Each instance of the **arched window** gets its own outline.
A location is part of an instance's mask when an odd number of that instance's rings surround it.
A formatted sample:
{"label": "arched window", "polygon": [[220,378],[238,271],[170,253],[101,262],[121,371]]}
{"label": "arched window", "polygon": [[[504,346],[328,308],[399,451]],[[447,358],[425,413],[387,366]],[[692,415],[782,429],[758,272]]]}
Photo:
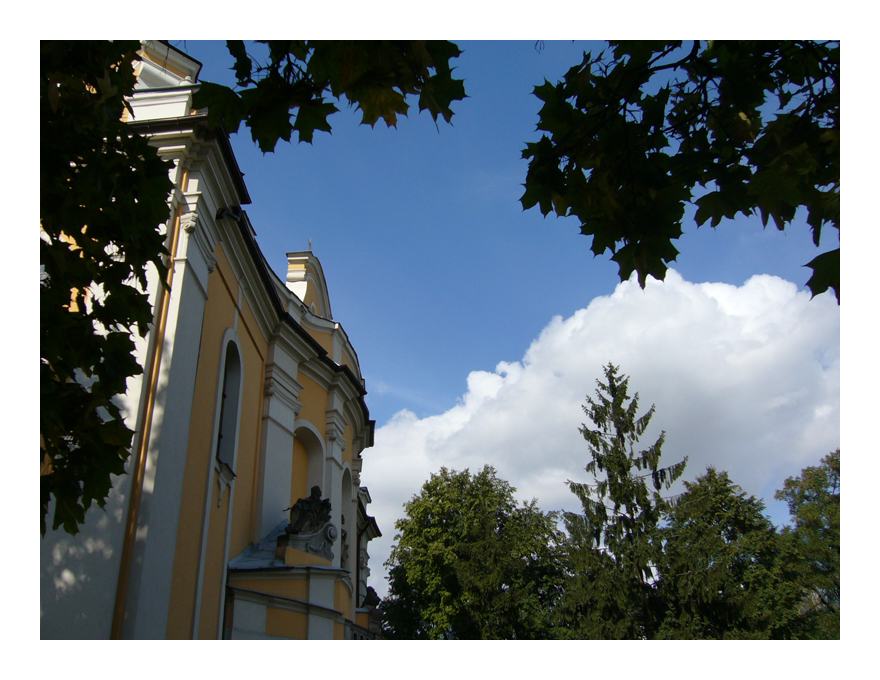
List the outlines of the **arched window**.
{"label": "arched window", "polygon": [[240,406],[241,380],[241,363],[237,347],[234,341],[230,340],[227,344],[222,381],[222,391],[220,399],[220,406],[219,427],[215,454],[218,461],[227,465],[229,469],[234,471],[234,464]]}

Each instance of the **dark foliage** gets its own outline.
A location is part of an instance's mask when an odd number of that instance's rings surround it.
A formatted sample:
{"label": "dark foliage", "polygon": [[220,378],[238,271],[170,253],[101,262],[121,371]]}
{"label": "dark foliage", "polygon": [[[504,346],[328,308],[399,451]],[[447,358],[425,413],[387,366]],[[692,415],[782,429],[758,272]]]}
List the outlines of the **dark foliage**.
{"label": "dark foliage", "polygon": [[453,115],[450,104],[465,97],[464,81],[454,79],[449,61],[462,53],[454,43],[443,41],[264,41],[269,53],[263,65],[249,54],[243,41],[226,41],[233,58],[238,90],[212,83],[203,83],[194,100],[196,107],[208,107],[210,122],[234,133],[243,121],[250,129],[252,137],[263,152],[273,151],[279,139],[289,142],[295,130],[300,142],[312,142],[315,130],[331,132],[328,116],[338,111],[333,101],[340,102],[344,99],[362,112],[362,123],[373,126],[381,117],[389,127],[396,126],[398,115],[406,115],[409,108],[406,97],[418,95],[420,111],[427,110],[436,121],[439,115],[448,123]]}
{"label": "dark foliage", "polygon": [[53,527],[75,534],[92,502],[102,507],[110,491],[112,475],[123,474],[133,433],[124,423],[116,397],[125,392],[127,379],[143,372],[133,357],[132,329],[145,336],[153,317],[145,290],[148,265],[153,265],[164,278],[164,240],[157,227],[170,217],[166,201],[172,186],[168,176],[169,164],[161,160],[146,139],[132,132],[122,121],[126,97],[132,93],[135,82],[133,65],[137,60],[138,41],[42,41],[40,45],[40,259],[43,270],[40,287],[40,385],[41,533],[45,533],[50,501],[54,500]]}
{"label": "dark foliage", "polygon": [[[522,152],[530,164],[521,201],[524,209],[538,206],[542,213],[577,217],[595,255],[610,251],[624,281],[635,271],[643,288],[648,274],[661,281],[678,252],[672,242],[681,236],[686,203],[696,203],[696,224],[711,222],[713,227],[739,213],[759,215],[766,227],[770,218],[781,231],[791,222],[799,208],[804,210],[817,247],[823,226],[830,225],[839,231],[840,143],[839,41],[787,41],[611,41],[609,50],[594,57],[589,54],[556,85],[546,82],[533,92],[544,103],[537,128],[548,133]],[[807,284],[815,296],[831,288],[840,300],[839,248],[819,255],[806,265],[814,270]]]}

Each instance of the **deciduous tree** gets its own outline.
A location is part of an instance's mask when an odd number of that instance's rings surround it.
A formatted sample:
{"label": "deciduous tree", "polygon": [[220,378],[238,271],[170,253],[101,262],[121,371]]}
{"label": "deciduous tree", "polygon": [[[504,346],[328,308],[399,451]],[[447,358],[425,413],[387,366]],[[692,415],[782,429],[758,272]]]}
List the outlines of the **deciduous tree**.
{"label": "deciduous tree", "polygon": [[[696,224],[711,222],[713,227],[738,214],[759,215],[766,227],[770,218],[782,231],[802,208],[817,247],[823,227],[839,228],[840,146],[839,41],[612,41],[609,49],[594,57],[589,53],[555,85],[545,81],[533,91],[543,103],[537,128],[547,133],[537,142],[528,144],[522,156],[530,161],[521,203],[525,210],[537,205],[542,213],[577,217],[595,255],[610,251],[624,281],[635,271],[643,288],[648,274],[663,281],[668,265],[679,254],[672,242],[681,236],[686,204],[696,203]],[[806,265],[814,271],[807,284],[814,296],[832,288],[840,300],[839,248],[821,254]]]}
{"label": "deciduous tree", "polygon": [[787,479],[782,490],[776,492],[776,498],[787,502],[795,526],[784,528],[783,533],[796,557],[801,584],[806,591],[801,605],[804,616],[812,620],[816,638],[839,638],[840,634],[840,450],[838,449],[823,458],[820,465],[805,468],[800,476]]}
{"label": "deciduous tree", "polygon": [[362,124],[374,125],[381,117],[389,127],[396,126],[397,116],[408,113],[407,96],[419,96],[419,110],[427,110],[436,121],[439,115],[448,123],[453,115],[450,104],[465,97],[463,80],[454,79],[449,61],[462,53],[455,44],[447,41],[264,41],[268,53],[262,61],[248,53],[244,41],[227,41],[228,48],[235,60],[234,66],[238,89],[204,82],[193,100],[196,107],[208,107],[209,122],[235,133],[243,121],[250,129],[252,137],[263,152],[273,151],[279,139],[290,141],[295,130],[299,141],[312,143],[314,130],[331,131],[328,116],[338,111],[335,104],[344,101],[362,111]]}
{"label": "deciduous tree", "polygon": [[385,632],[389,637],[407,639],[531,639],[556,637],[553,625],[555,607],[561,592],[563,565],[560,543],[564,536],[557,530],[555,513],[542,513],[533,502],[517,505],[512,486],[498,478],[490,465],[475,474],[442,469],[425,483],[419,494],[406,504],[406,516],[397,522],[396,542],[386,566],[389,570],[389,594],[383,603]]}
{"label": "deciduous tree", "polygon": [[126,380],[143,372],[133,356],[132,330],[144,337],[153,318],[145,292],[147,265],[152,264],[162,277],[165,271],[163,238],[157,227],[169,218],[167,199],[172,186],[168,176],[169,164],[161,160],[145,138],[132,132],[121,119],[135,83],[133,65],[138,59],[138,41],[41,41],[40,46],[40,260],[43,270],[40,287],[40,395],[41,533],[45,533],[50,500],[54,500],[53,527],[75,534],[92,502],[102,507],[111,487],[111,475],[123,474],[133,433],[124,423],[116,397],[126,391]]}
{"label": "deciduous tree", "polygon": [[801,592],[793,562],[776,529],[764,513],[764,502],[748,495],[731,481],[726,473],[710,469],[694,482],[685,482],[686,491],[667,512],[668,525],[663,532],[665,546],[659,568],[658,589],[666,611],[657,637],[686,639],[787,639],[806,635],[798,609]]}

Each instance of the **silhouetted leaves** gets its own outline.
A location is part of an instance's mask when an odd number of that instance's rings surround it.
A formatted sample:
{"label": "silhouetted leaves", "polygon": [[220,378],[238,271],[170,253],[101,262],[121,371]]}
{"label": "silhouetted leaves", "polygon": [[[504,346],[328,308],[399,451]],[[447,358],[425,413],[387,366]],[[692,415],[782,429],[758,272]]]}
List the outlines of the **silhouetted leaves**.
{"label": "silhouetted leaves", "polygon": [[[545,82],[533,91],[543,103],[537,128],[547,133],[522,151],[530,163],[521,201],[524,209],[538,206],[542,213],[577,217],[583,234],[593,237],[591,250],[597,255],[610,251],[624,281],[635,271],[643,288],[648,274],[660,280],[678,252],[671,242],[681,236],[685,203],[696,202],[698,226],[708,221],[714,226],[739,214],[760,216],[765,227],[771,219],[780,230],[790,224],[799,208],[804,208],[817,246],[822,227],[828,224],[839,230],[839,43],[802,41],[693,41],[689,47],[680,42],[617,41],[595,58],[589,53],[555,85]],[[807,264],[815,271],[807,284],[814,296],[832,287],[839,301],[839,250],[832,250]]]}
{"label": "silhouetted leaves", "polygon": [[44,271],[40,287],[40,436],[41,481],[41,533],[45,533],[50,500],[54,500],[53,527],[75,534],[92,502],[103,507],[111,486],[111,475],[123,474],[133,433],[125,424],[116,397],[125,392],[127,379],[143,372],[133,357],[132,330],[144,337],[152,321],[152,309],[145,293],[147,265],[152,264],[163,279],[167,268],[161,257],[166,253],[158,227],[168,219],[169,163],[162,161],[144,137],[134,133],[122,120],[126,96],[132,94],[135,82],[133,66],[140,46],[137,41],[42,41],[40,45],[40,261]]}
{"label": "silhouetted leaves", "polygon": [[819,255],[805,266],[810,267],[814,272],[807,283],[814,296],[830,288],[834,290],[838,301],[840,298],[840,250],[838,249]]}
{"label": "silhouetted leaves", "polygon": [[229,132],[236,132],[243,121],[250,128],[252,137],[263,152],[273,151],[279,139],[290,142],[292,131],[297,130],[298,141],[312,143],[315,130],[330,132],[329,116],[339,110],[327,97],[340,102],[344,99],[362,112],[362,123],[373,126],[381,118],[389,127],[396,126],[398,115],[407,115],[409,95],[419,95],[419,110],[428,110],[436,122],[439,115],[448,123],[452,117],[451,103],[465,97],[463,81],[453,78],[449,61],[462,53],[455,44],[444,41],[264,41],[269,53],[265,64],[255,63],[241,41],[228,41],[228,47],[235,60],[235,72],[239,90],[205,82],[193,99],[197,108],[208,107],[209,123],[222,126]]}

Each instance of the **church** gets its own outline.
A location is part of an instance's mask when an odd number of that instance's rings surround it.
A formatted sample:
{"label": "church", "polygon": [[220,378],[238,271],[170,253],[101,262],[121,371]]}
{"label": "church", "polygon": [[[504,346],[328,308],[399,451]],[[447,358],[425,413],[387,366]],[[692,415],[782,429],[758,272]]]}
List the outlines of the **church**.
{"label": "church", "polygon": [[309,251],[289,252],[286,280],[281,280],[266,264],[245,209],[250,197],[225,132],[207,127],[207,113],[191,109],[201,64],[163,41],[144,41],[129,124],[174,164],[168,221],[163,227],[171,263],[169,288],[151,271],[149,292],[155,318],[147,338],[134,337],[143,374],[131,380],[122,401],[128,425],[135,433],[125,475],[116,478],[105,510],[92,506],[78,535],[48,530],[41,542],[40,622],[42,639],[373,639],[380,637],[375,594],[367,585],[370,540],[382,534],[369,512],[370,493],[360,482],[363,451],[372,445],[374,426],[364,399],[366,392],[356,352],[341,324],[333,318],[328,287],[320,261]]}

